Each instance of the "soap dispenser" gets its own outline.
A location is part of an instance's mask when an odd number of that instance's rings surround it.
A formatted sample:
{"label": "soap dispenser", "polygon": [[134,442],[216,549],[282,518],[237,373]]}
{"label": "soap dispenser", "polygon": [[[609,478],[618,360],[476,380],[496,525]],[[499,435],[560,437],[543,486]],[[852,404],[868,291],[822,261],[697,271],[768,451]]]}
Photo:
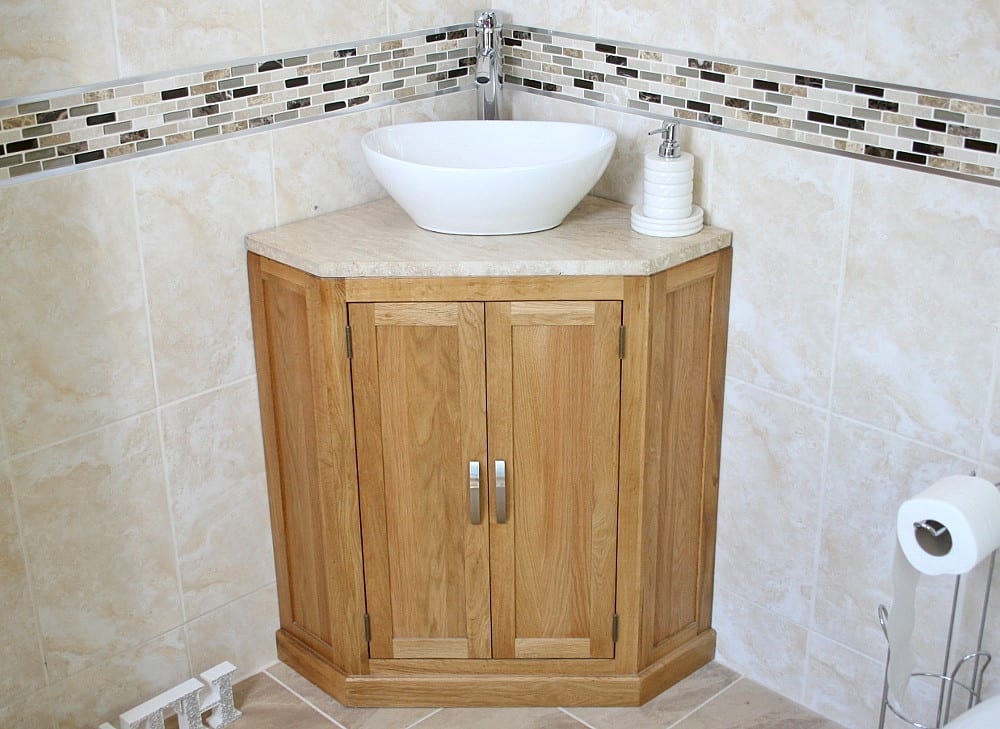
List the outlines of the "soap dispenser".
{"label": "soap dispenser", "polygon": [[657,152],[646,154],[644,162],[644,185],[642,205],[633,207],[631,215],[631,224],[633,229],[643,234],[660,237],[680,237],[698,232],[703,226],[704,212],[699,206],[692,206],[694,159],[690,153],[681,151],[676,136],[676,122],[664,122],[660,128],[652,131],[648,135],[660,134],[662,139]]}

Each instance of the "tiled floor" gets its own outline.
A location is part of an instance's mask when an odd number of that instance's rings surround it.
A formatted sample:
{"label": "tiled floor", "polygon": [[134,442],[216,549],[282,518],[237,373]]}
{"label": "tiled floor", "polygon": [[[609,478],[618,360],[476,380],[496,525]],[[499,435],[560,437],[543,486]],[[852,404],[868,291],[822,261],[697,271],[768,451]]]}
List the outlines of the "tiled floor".
{"label": "tiled floor", "polygon": [[711,663],[640,708],[598,708],[376,709],[352,709],[343,706],[280,662],[234,687],[235,701],[245,716],[234,726],[238,729],[336,729],[502,729],[639,729],[841,729],[840,725],[825,719],[804,708],[717,664]]}

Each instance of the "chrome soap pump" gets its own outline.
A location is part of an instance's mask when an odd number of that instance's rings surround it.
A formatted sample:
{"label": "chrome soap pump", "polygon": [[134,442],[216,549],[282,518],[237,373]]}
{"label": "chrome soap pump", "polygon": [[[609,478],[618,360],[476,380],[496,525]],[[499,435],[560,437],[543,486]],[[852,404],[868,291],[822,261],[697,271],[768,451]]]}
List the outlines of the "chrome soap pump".
{"label": "chrome soap pump", "polygon": [[694,158],[690,153],[681,151],[676,137],[676,122],[664,122],[661,127],[650,132],[650,136],[659,134],[662,138],[657,152],[645,154],[643,204],[632,209],[632,226],[637,232],[660,237],[679,237],[694,234],[703,227],[703,212],[701,208],[693,205],[693,184]]}

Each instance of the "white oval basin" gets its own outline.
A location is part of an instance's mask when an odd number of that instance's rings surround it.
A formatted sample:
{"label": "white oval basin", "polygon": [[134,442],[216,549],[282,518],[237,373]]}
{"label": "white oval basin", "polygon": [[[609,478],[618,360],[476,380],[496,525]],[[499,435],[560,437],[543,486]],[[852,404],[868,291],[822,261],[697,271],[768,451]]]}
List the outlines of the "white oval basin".
{"label": "white oval basin", "polygon": [[591,125],[556,122],[510,121],[447,121],[405,124],[378,128],[362,137],[363,153],[376,178],[419,227],[439,232],[480,235],[519,234],[556,227],[592,188],[609,163],[617,137],[611,130]]}

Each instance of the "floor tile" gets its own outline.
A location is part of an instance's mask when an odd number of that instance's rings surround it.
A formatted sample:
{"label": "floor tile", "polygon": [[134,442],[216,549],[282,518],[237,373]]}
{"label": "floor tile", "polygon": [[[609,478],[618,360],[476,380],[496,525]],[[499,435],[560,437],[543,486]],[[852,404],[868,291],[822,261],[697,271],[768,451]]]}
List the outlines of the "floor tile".
{"label": "floor tile", "polygon": [[261,673],[234,685],[234,703],[244,715],[237,725],[238,729],[332,729],[335,725],[265,674]]}
{"label": "floor tile", "polygon": [[619,708],[609,707],[579,708],[575,707],[566,709],[569,714],[582,720],[595,729],[663,729],[682,719],[738,679],[739,675],[718,663],[710,663],[640,707]]}
{"label": "floor tile", "polygon": [[435,710],[426,708],[353,708],[345,707],[316,686],[283,663],[279,663],[266,670],[268,674],[282,683],[326,714],[348,729],[406,729]]}
{"label": "floor tile", "polygon": [[748,679],[740,679],[728,689],[690,716],[674,726],[673,729],[841,729],[841,725],[826,719],[784,698]]}
{"label": "floor tile", "polygon": [[585,729],[582,724],[567,714],[555,708],[450,708],[440,711],[418,725],[419,729]]}

